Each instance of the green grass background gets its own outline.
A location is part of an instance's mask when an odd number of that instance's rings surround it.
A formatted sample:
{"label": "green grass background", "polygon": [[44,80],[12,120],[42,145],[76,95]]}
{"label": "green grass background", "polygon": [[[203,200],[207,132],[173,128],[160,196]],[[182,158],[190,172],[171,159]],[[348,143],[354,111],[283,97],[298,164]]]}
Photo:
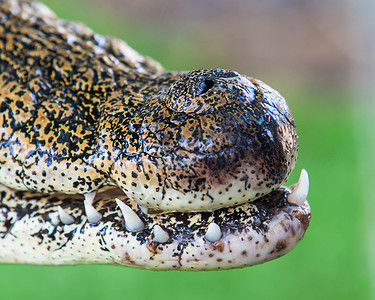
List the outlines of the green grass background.
{"label": "green grass background", "polygon": [[[297,181],[300,168],[308,169],[310,179],[310,191],[308,199],[312,208],[312,219],[310,227],[302,241],[286,256],[265,264],[245,269],[225,271],[193,272],[166,271],[159,272],[114,266],[66,266],[62,267],[11,265],[0,265],[0,299],[189,299],[369,299],[370,282],[367,252],[365,210],[368,204],[364,202],[361,179],[362,173],[360,161],[363,150],[358,142],[361,126],[366,127],[365,109],[353,110],[350,91],[335,89],[320,89],[278,85],[277,87],[287,99],[295,117],[300,138],[299,157],[295,173],[290,178],[290,183]],[[116,21],[106,11],[100,12],[71,0],[61,1],[45,0],[61,17],[82,21],[97,31],[126,39],[134,48],[159,60],[169,69],[182,68],[176,61],[181,57],[187,58],[182,66],[187,69],[202,67],[194,62],[194,57],[183,52],[184,44],[181,40],[181,52],[173,54],[163,52],[162,42],[167,36],[158,37],[158,42],[154,34],[133,25],[128,28],[118,28]]]}

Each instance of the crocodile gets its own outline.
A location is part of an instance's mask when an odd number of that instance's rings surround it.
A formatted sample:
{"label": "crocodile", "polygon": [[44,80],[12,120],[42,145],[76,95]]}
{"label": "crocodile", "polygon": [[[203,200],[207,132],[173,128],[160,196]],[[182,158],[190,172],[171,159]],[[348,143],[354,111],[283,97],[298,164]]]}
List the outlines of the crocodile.
{"label": "crocodile", "polygon": [[0,5],[0,183],[0,262],[48,264],[112,263],[155,269],[226,269],[256,264],[284,255],[302,238],[309,225],[310,209],[306,200],[308,189],[307,171],[302,170],[299,182],[290,188],[282,185],[296,166],[298,143],[295,121],[285,100],[279,93],[261,81],[231,70],[217,69],[203,69],[191,71],[167,71],[157,62],[136,52],[126,43],[116,38],[97,34],[82,24],[60,19],[42,3],[16,0],[1,0]]}

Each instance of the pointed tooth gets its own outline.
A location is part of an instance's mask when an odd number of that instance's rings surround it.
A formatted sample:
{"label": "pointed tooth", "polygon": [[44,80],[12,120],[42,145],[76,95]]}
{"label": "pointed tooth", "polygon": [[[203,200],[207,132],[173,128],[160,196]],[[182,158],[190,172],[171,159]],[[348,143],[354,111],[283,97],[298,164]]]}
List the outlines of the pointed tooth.
{"label": "pointed tooth", "polygon": [[116,202],[120,209],[123,215],[126,229],[131,232],[136,232],[140,231],[144,229],[144,224],[137,214],[128,206],[123,202],[120,200],[116,198]]}
{"label": "pointed tooth", "polygon": [[213,242],[219,241],[222,236],[222,233],[220,228],[219,225],[213,222],[208,226],[207,231],[205,235],[205,237],[208,241]]}
{"label": "pointed tooth", "polygon": [[307,198],[309,187],[309,180],[307,171],[304,169],[302,169],[298,182],[295,186],[292,192],[288,194],[287,198],[289,203],[295,204],[298,205],[303,205]]}
{"label": "pointed tooth", "polygon": [[57,226],[59,223],[60,222],[59,213],[57,210],[56,212],[52,212],[47,215],[49,216],[51,223],[55,226]]}
{"label": "pointed tooth", "polygon": [[92,205],[93,201],[94,200],[96,195],[96,191],[95,191],[88,193],[84,194],[85,200],[87,203]]}
{"label": "pointed tooth", "polygon": [[157,242],[162,243],[166,243],[169,239],[169,234],[158,225],[155,225],[154,228],[153,232],[154,234],[154,238]]}
{"label": "pointed tooth", "polygon": [[74,218],[65,212],[61,207],[62,206],[58,206],[58,210],[59,218],[62,223],[66,225],[69,225],[73,223],[74,222]]}
{"label": "pointed tooth", "polygon": [[95,223],[101,220],[102,216],[92,205],[90,202],[85,200],[84,203],[86,214],[87,218],[89,223]]}
{"label": "pointed tooth", "polygon": [[148,213],[148,208],[147,207],[143,205],[139,205],[140,209],[143,213],[147,215]]}

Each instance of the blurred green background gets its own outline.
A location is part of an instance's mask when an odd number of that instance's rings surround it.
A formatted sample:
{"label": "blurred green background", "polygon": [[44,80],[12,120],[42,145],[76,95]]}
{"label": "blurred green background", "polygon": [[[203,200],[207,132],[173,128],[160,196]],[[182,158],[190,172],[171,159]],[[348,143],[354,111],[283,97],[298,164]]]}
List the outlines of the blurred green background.
{"label": "blurred green background", "polygon": [[104,1],[96,0],[44,0],[60,17],[84,23],[99,33],[122,38],[138,51],[154,58],[171,70],[224,67],[261,79],[280,91],[288,101],[296,120],[300,143],[298,164],[288,183],[297,182],[300,169],[306,168],[310,177],[309,201],[312,208],[312,222],[304,238],[287,256],[265,264],[241,270],[201,272],[159,272],[111,266],[44,267],[40,266],[0,265],[0,299],[257,299],[372,299],[375,295],[373,288],[374,270],[372,238],[374,199],[374,104],[371,100],[374,75],[374,49],[368,40],[366,20],[372,8],[364,9],[366,0],[355,3],[341,1],[303,1],[283,0],[251,1],[175,0]]}

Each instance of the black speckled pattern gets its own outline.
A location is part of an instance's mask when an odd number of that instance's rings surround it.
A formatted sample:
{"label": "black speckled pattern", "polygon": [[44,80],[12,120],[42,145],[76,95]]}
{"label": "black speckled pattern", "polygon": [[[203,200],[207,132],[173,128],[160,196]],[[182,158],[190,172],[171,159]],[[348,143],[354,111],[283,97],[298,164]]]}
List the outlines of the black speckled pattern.
{"label": "black speckled pattern", "polygon": [[155,62],[138,54],[122,41],[96,34],[82,25],[57,19],[46,7],[38,3],[7,0],[0,2],[0,182],[12,188],[50,193],[59,192],[74,194],[105,190],[115,185],[121,188],[129,198],[157,211],[206,211],[239,204],[265,195],[282,184],[294,167],[298,147],[294,120],[286,103],[280,94],[260,81],[228,70],[217,69],[186,72],[166,72]]}
{"label": "black speckled pattern", "polygon": [[[111,263],[151,269],[166,269],[201,270],[237,268],[265,262],[287,253],[303,236],[310,222],[310,210],[307,202],[299,207],[287,203],[288,188],[280,187],[294,168],[298,147],[295,123],[285,99],[277,92],[259,80],[224,69],[197,70],[190,72],[167,72],[156,62],[137,53],[124,42],[117,39],[96,34],[81,24],[58,19],[48,8],[36,1],[0,0],[0,262],[11,263],[50,264]],[[144,224],[144,229],[137,232],[128,231],[121,211],[115,202],[116,197],[128,205]],[[100,221],[91,224],[87,219],[82,194],[98,191],[92,206],[103,216]],[[74,219],[73,223],[62,221],[61,209]],[[214,241],[206,235],[209,225],[216,230]]]}

